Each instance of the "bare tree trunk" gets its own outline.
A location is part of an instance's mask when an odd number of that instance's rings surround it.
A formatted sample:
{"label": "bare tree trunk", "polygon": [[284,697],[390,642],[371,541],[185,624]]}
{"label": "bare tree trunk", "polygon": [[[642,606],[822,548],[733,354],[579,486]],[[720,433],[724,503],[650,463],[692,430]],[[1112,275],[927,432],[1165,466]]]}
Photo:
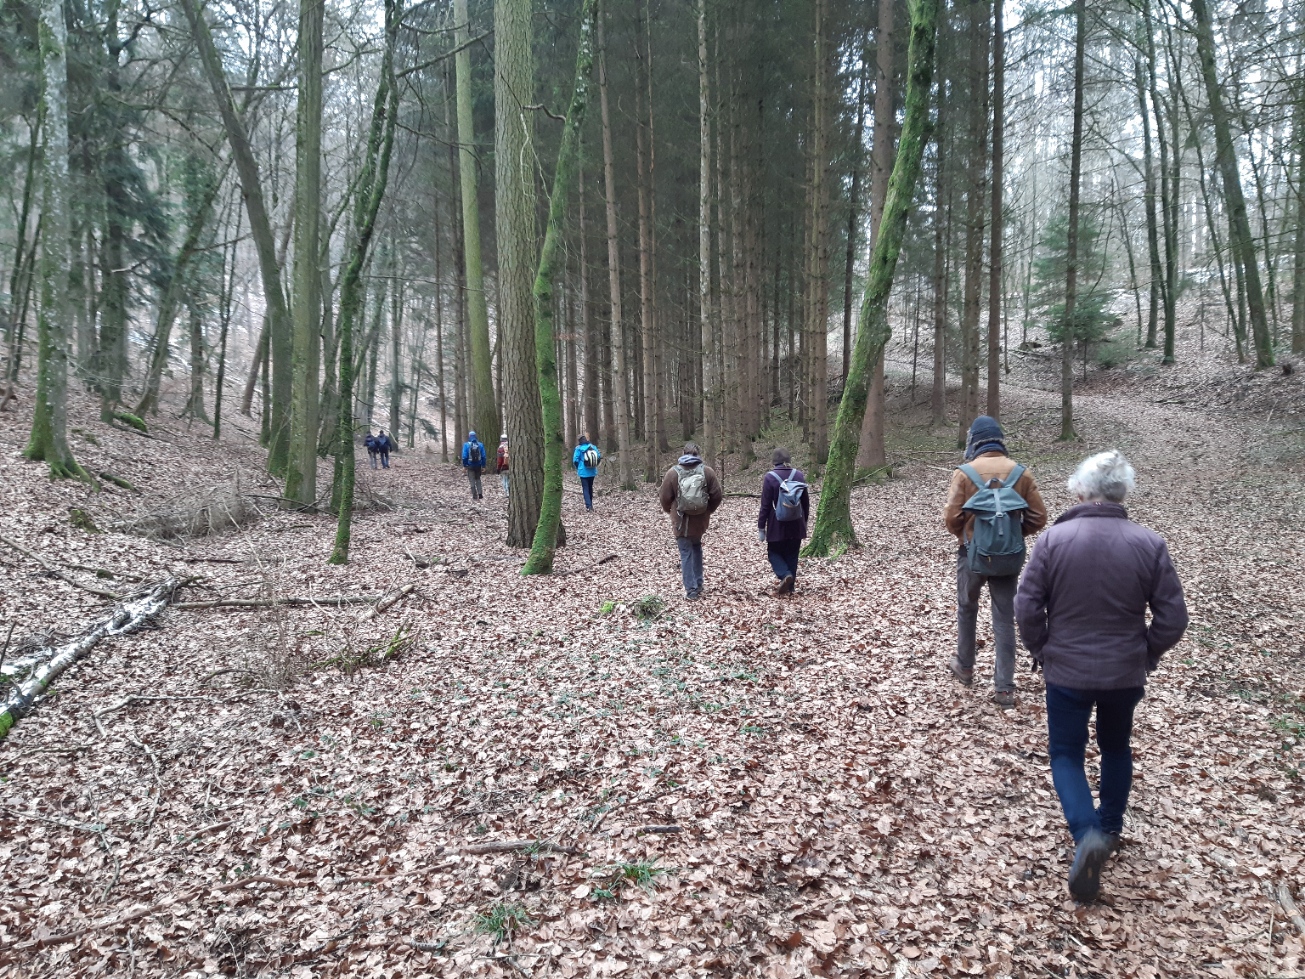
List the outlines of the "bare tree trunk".
{"label": "bare tree trunk", "polygon": [[[458,51],[455,57],[457,100],[459,170],[462,206],[462,232],[466,285],[466,299],[469,316],[472,406],[468,421],[490,445],[500,432],[500,418],[493,382],[486,296],[483,274],[473,107],[470,46],[471,40],[467,0],[454,0],[454,13]],[[518,469],[518,447],[513,443],[513,470]],[[520,97],[528,100],[533,88],[532,82]],[[501,334],[503,321],[500,317],[498,329]],[[519,274],[528,275],[528,271],[517,270]]]}
{"label": "bare tree trunk", "polygon": [[636,35],[636,55],[640,68],[635,74],[636,149],[639,259],[639,285],[641,320],[644,432],[645,444],[643,478],[648,483],[659,481],[661,475],[658,469],[658,382],[656,368],[656,327],[654,309],[654,286],[652,268],[653,238],[650,203],[653,191],[649,163],[650,145],[645,129],[645,119],[651,116],[651,104],[645,105],[646,81],[642,76],[652,71]]}
{"label": "bare tree trunk", "polygon": [[[931,425],[936,428],[946,425],[946,355],[948,291],[948,258],[950,213],[950,171],[946,164],[948,101],[946,94],[946,71],[940,73],[938,85],[937,122],[934,137],[936,159],[935,206],[933,225],[933,372],[931,394]],[[945,7],[940,13],[938,48],[942,49],[948,38]]]}
{"label": "bare tree trunk", "polygon": [[595,320],[590,306],[587,216],[585,201],[585,174],[583,164],[583,152],[579,151],[577,165],[578,173],[577,188],[579,216],[579,261],[580,313],[584,343],[584,418],[583,433],[596,443],[600,436],[599,427],[599,383],[600,345]]}
{"label": "bare tree trunk", "polygon": [[993,2],[993,78],[991,212],[991,230],[988,322],[987,327],[987,414],[996,419],[1000,418],[1001,345],[1000,338],[1004,292],[1002,283],[1003,267],[1002,249],[1004,228],[1003,221],[1004,107],[1004,49],[1003,0]]}
{"label": "bare tree trunk", "polygon": [[1305,98],[1298,97],[1295,118],[1295,131],[1297,176],[1296,183],[1296,223],[1294,249],[1292,330],[1291,349],[1293,354],[1305,354]]}
{"label": "bare tree trunk", "polygon": [[615,171],[608,97],[605,51],[604,15],[598,16],[599,84],[604,161],[610,304],[610,332],[612,348],[613,395],[619,457],[620,484],[623,489],[634,489],[629,418],[629,400],[625,337],[622,310]]}
{"label": "bare tree trunk", "polygon": [[[874,137],[870,210],[870,232],[872,244],[878,234],[895,155],[896,73],[894,16],[895,0],[879,0],[874,113]],[[880,470],[886,466],[885,432],[885,357],[881,355],[874,366],[866,410],[862,426],[857,467]]]}
{"label": "bare tree trunk", "polygon": [[1248,218],[1227,109],[1224,105],[1216,67],[1212,23],[1205,0],[1191,0],[1191,7],[1195,21],[1198,52],[1215,134],[1217,165],[1221,174],[1230,228],[1230,247],[1243,273],[1251,330],[1256,352],[1256,366],[1262,368],[1274,366],[1274,356],[1272,338],[1268,323],[1256,252]]}
{"label": "bare tree trunk", "polygon": [[702,383],[703,445],[704,459],[715,459],[718,431],[717,411],[719,399],[715,360],[712,290],[711,175],[710,79],[708,65],[707,24],[707,0],[698,0],[699,118],[700,131],[699,142],[700,177],[699,185],[699,315]]}
{"label": "bare tree trunk", "polygon": [[979,324],[982,297],[985,219],[984,206],[987,189],[988,58],[989,34],[988,0],[972,0],[969,6],[968,113],[969,117],[966,171],[966,259],[961,328],[962,365],[962,388],[957,445],[964,445],[968,427],[979,412],[980,335]]}
{"label": "bare tree trunk", "polygon": [[813,238],[811,276],[812,295],[809,299],[810,319],[807,331],[811,341],[811,371],[812,453],[817,464],[824,464],[828,458],[827,333],[828,274],[828,233],[826,215],[826,172],[828,168],[827,129],[829,93],[827,44],[825,19],[827,0],[815,0],[814,87],[814,130],[812,142],[812,232]]}
{"label": "bare tree trunk", "polygon": [[539,521],[544,491],[544,434],[538,357],[551,358],[551,339],[546,350],[538,350],[532,282],[538,262],[534,197],[533,113],[527,109],[534,91],[530,0],[500,0],[495,5],[495,123],[496,215],[498,250],[498,330],[501,341],[501,380],[507,424],[505,428],[512,447],[512,490],[508,502],[508,546],[531,547]]}
{"label": "bare tree trunk", "polygon": [[284,497],[308,506],[316,501],[321,313],[321,274],[319,269],[321,200],[321,144],[323,85],[322,81],[324,0],[300,0],[298,50],[299,71],[296,134],[295,210],[292,315],[293,320],[292,353],[293,373],[289,424],[290,432]]}
{"label": "bare tree trunk", "polygon": [[[1159,301],[1163,285],[1163,274],[1159,244],[1156,183],[1153,144],[1147,95],[1148,90],[1142,62],[1140,56],[1135,62],[1135,80],[1140,115],[1143,129],[1143,163],[1144,197],[1150,276],[1145,347],[1154,349],[1157,344]],[[1146,29],[1151,30],[1148,22]]]}
{"label": "bare tree trunk", "polygon": [[1077,439],[1073,422],[1073,368],[1074,320],[1077,295],[1079,218],[1082,160],[1085,43],[1087,29],[1085,0],[1075,0],[1076,33],[1075,38],[1073,132],[1072,140],[1068,215],[1066,287],[1062,339],[1061,410],[1061,440]]}

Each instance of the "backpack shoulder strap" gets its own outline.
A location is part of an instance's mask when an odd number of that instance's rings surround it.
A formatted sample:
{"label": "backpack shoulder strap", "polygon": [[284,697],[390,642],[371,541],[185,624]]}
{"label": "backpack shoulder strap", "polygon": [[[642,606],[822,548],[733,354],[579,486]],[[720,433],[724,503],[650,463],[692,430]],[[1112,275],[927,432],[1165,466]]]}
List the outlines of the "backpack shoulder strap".
{"label": "backpack shoulder strap", "polygon": [[1013,488],[1025,472],[1026,467],[1018,463],[1012,470],[1006,479],[1002,484],[1003,488]]}
{"label": "backpack shoulder strap", "polygon": [[979,474],[973,467],[968,464],[963,464],[957,468],[969,478],[972,483],[980,490],[987,488]]}

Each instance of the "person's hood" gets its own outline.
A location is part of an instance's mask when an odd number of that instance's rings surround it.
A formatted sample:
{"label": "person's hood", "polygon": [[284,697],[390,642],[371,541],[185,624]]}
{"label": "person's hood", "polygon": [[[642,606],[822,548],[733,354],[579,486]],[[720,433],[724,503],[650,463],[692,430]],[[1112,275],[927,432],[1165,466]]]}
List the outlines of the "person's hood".
{"label": "person's hood", "polygon": [[683,455],[677,460],[677,464],[686,467],[690,467],[702,464],[702,459],[695,455]]}

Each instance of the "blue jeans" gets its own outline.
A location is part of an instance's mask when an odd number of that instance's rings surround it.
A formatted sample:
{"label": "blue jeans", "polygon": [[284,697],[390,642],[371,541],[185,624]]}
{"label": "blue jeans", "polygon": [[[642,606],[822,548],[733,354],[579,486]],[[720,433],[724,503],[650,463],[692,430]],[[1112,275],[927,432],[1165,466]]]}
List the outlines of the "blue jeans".
{"label": "blue jeans", "polygon": [[791,575],[796,579],[798,568],[801,540],[767,542],[767,556],[776,578],[782,580],[787,576]]}
{"label": "blue jeans", "polygon": [[[1134,710],[1145,694],[1143,687],[1099,691],[1070,689],[1046,684],[1046,695],[1049,755],[1053,781],[1072,835],[1077,844],[1092,827],[1113,835],[1120,832],[1131,788],[1133,769],[1130,741]],[[1095,807],[1085,768],[1085,752],[1088,736],[1088,724],[1095,705],[1096,709],[1096,739],[1100,756],[1099,808]]]}
{"label": "blue jeans", "polygon": [[587,510],[592,510],[593,506],[593,484],[595,476],[581,476],[580,479],[585,505]]}
{"label": "blue jeans", "polygon": [[677,537],[676,542],[679,550],[683,584],[687,595],[693,595],[701,592],[703,585],[703,558],[702,543],[700,538]]}
{"label": "blue jeans", "polygon": [[966,553],[962,547],[957,560],[958,631],[957,658],[961,667],[973,670],[976,656],[977,621],[981,592],[986,583],[989,594],[995,647],[994,690],[1013,693],[1015,686],[1016,638],[1014,616],[1014,603],[1019,576],[987,576],[977,574],[970,570]]}

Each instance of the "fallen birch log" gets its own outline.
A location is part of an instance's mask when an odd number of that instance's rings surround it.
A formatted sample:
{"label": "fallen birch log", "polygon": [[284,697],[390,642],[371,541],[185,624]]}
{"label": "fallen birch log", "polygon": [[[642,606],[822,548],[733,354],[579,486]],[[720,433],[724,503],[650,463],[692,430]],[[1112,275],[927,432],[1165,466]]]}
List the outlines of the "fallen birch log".
{"label": "fallen birch log", "polygon": [[[166,608],[180,580],[170,576],[119,602],[110,614],[100,620],[84,633],[62,645],[48,648],[49,656],[36,655],[43,661],[34,666],[30,675],[12,688],[0,709],[0,739],[4,738],[16,722],[28,714],[37,701],[63,672],[81,659],[102,639],[134,632]],[[29,662],[33,657],[24,657]]]}

